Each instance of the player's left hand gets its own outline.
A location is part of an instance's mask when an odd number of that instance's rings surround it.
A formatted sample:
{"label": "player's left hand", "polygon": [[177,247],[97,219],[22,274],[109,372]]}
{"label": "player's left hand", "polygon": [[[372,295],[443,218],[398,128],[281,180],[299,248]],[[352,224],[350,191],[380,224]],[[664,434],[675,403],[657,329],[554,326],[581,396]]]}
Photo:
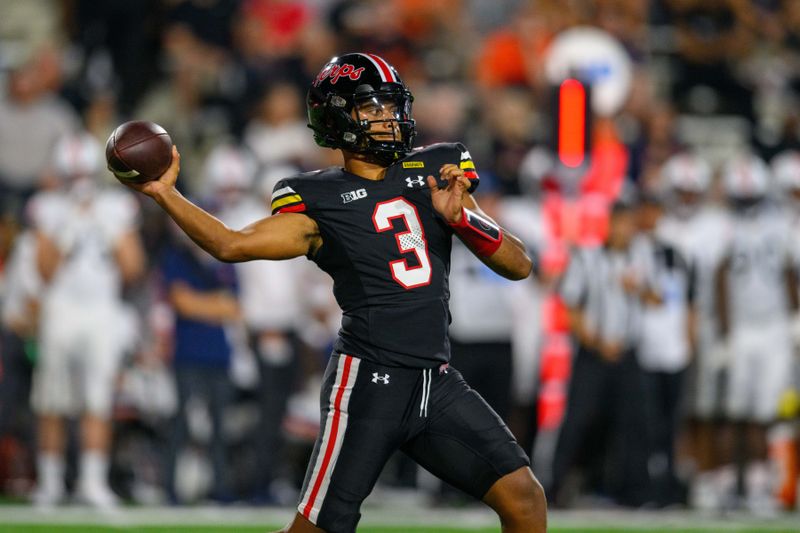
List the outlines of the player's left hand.
{"label": "player's left hand", "polygon": [[440,179],[447,182],[446,187],[442,188],[438,185],[437,181],[431,174],[427,178],[428,185],[431,191],[432,204],[438,213],[443,216],[446,221],[451,224],[455,224],[459,222],[462,216],[463,200],[466,193],[470,185],[468,178],[464,177],[464,172],[457,165],[451,164],[445,164],[440,169]]}

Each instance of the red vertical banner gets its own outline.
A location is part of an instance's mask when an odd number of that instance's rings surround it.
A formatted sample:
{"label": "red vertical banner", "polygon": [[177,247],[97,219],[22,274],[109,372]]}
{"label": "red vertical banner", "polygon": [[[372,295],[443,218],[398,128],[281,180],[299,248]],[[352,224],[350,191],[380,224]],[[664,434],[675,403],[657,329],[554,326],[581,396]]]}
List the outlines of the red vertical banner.
{"label": "red vertical banner", "polygon": [[557,148],[559,160],[565,167],[576,168],[582,165],[586,159],[588,114],[587,113],[587,91],[583,84],[575,79],[567,79],[559,86],[558,103],[558,135]]}

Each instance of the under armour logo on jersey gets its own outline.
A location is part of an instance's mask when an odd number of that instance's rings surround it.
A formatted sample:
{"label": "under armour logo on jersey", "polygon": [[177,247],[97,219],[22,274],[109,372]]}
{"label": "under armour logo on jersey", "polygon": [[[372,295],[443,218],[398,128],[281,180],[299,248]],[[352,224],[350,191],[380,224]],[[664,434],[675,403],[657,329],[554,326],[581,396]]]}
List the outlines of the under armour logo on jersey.
{"label": "under armour logo on jersey", "polygon": [[415,177],[406,177],[405,180],[407,183],[407,187],[412,188],[417,187],[421,188],[425,186],[425,179],[422,175],[418,175]]}
{"label": "under armour logo on jersey", "polygon": [[360,199],[367,197],[367,192],[364,188],[344,193],[340,194],[343,200],[343,203],[348,203]]}
{"label": "under armour logo on jersey", "polygon": [[375,372],[371,375],[373,375],[372,382],[375,383],[381,382],[385,385],[389,385],[389,381],[390,375],[387,373],[382,376],[380,375],[376,372]]}
{"label": "under armour logo on jersey", "polygon": [[469,152],[470,151],[462,151],[460,157],[461,161],[470,160],[471,160],[471,156]]}

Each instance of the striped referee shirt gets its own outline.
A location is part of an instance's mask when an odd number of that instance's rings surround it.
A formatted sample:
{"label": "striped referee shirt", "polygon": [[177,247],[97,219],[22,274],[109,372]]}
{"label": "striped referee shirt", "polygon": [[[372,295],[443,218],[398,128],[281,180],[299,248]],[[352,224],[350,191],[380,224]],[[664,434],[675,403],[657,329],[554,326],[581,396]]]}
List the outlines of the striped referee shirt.
{"label": "striped referee shirt", "polygon": [[568,307],[581,310],[584,315],[586,327],[606,342],[620,342],[628,348],[634,347],[640,338],[642,323],[642,302],[638,294],[629,294],[623,289],[622,279],[627,274],[631,274],[642,283],[654,286],[654,271],[652,262],[643,251],[632,245],[626,250],[614,250],[605,246],[580,248],[573,250],[567,270],[560,283],[560,295]]}

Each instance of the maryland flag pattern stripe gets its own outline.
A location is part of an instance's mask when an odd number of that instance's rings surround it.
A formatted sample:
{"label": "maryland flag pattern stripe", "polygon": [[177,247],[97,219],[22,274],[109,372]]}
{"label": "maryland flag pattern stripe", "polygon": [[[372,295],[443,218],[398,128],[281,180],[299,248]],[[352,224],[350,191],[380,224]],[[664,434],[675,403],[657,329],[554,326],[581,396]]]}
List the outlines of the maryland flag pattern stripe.
{"label": "maryland flag pattern stripe", "polygon": [[468,192],[472,192],[477,186],[479,179],[474,162],[472,161],[470,152],[464,149],[461,153],[459,168],[464,171],[464,176],[470,180],[472,184]]}
{"label": "maryland flag pattern stripe", "polygon": [[284,187],[275,191],[274,192],[271,199],[271,210],[273,215],[275,214],[287,212],[304,212],[306,208],[303,198],[290,187]]}

